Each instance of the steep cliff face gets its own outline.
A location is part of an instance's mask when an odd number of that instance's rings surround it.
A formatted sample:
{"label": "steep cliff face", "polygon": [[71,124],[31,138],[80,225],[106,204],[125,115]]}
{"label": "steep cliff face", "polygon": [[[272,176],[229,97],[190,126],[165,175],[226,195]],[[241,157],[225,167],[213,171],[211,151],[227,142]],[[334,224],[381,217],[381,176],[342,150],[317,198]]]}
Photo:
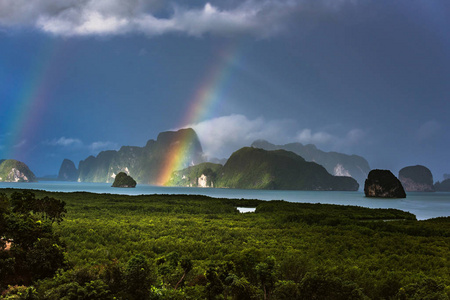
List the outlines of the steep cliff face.
{"label": "steep cliff face", "polygon": [[433,181],[433,177],[431,171],[427,167],[419,165],[414,166],[409,166],[404,168],[399,171],[399,178],[404,188],[408,192],[433,192],[434,190]]}
{"label": "steep cliff face", "polygon": [[290,151],[302,157],[309,162],[315,162],[320,165],[321,165],[331,174],[337,176],[350,176],[355,179],[356,179],[361,187],[364,183],[370,170],[367,160],[360,156],[354,155],[349,155],[336,152],[325,152],[318,149],[312,144],[306,145],[299,143],[293,143],[282,145],[275,145],[263,140],[256,140],[251,146],[255,148],[260,148],[266,150],[278,150],[280,149]]}
{"label": "steep cliff face", "polygon": [[364,191],[366,197],[389,198],[405,198],[406,194],[402,185],[400,181],[393,175],[391,171],[387,170],[380,170],[376,169],[371,171],[370,170],[368,177],[365,182]]}
{"label": "steep cliff face", "polygon": [[28,167],[25,163],[12,159],[4,160],[0,163],[0,181],[11,182],[36,182],[36,177],[32,171]]}
{"label": "steep cliff face", "polygon": [[113,182],[114,178],[108,176],[109,171],[111,167],[112,162],[118,151],[110,150],[100,152],[97,157],[89,156],[85,161],[80,161],[78,171],[79,169],[79,176],[78,181],[85,182]]}
{"label": "steep cliff face", "polygon": [[211,188],[214,187],[214,183],[210,177],[204,174],[201,174],[197,181],[197,186],[200,187],[204,188],[211,187]]}
{"label": "steep cliff face", "polygon": [[171,131],[163,132],[158,135],[157,140],[149,140],[144,147],[126,146],[122,147],[119,151],[103,151],[96,157],[91,156],[79,163],[79,181],[94,182],[105,182],[112,183],[118,173],[123,172],[133,177],[139,183],[157,184],[161,170],[167,162],[167,158],[176,155],[185,159],[180,163],[181,168],[185,168],[189,166],[203,162],[203,153],[201,145],[196,133],[193,129],[182,129],[175,132]]}
{"label": "steep cliff face", "polygon": [[113,182],[118,174],[123,172],[129,176],[132,169],[135,174],[139,170],[143,158],[144,148],[132,146],[124,146],[112,156],[109,165],[106,176],[107,182]]}
{"label": "steep cliff face", "polygon": [[218,176],[222,173],[223,165],[206,162],[197,165],[173,172],[173,173],[167,185],[172,186],[197,187],[215,187]]}
{"label": "steep cliff face", "polygon": [[76,167],[75,166],[74,162],[68,159],[64,159],[62,163],[58,174],[58,178],[57,179],[61,181],[77,181],[78,177],[78,171]]}

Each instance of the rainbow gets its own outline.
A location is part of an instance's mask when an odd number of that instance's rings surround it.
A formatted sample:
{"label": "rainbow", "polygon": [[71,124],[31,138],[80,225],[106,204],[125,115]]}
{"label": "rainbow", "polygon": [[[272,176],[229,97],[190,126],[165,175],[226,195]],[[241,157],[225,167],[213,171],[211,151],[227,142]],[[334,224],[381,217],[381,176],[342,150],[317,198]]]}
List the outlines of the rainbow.
{"label": "rainbow", "polygon": [[61,43],[51,38],[43,47],[37,49],[37,54],[34,60],[34,64],[30,66],[28,76],[21,82],[15,82],[15,85],[11,87],[9,98],[10,104],[8,117],[3,124],[1,131],[4,136],[3,144],[0,154],[0,158],[15,158],[21,160],[26,160],[25,147],[21,147],[29,141],[27,140],[34,136],[38,124],[41,120],[50,99],[52,90],[59,78],[59,70],[63,69],[56,58],[61,50]]}
{"label": "rainbow", "polygon": [[[179,128],[185,128],[193,124],[200,122],[207,114],[212,112],[221,99],[221,95],[226,88],[231,76],[232,66],[237,64],[240,56],[239,46],[236,42],[229,45],[220,53],[219,58],[215,63],[211,64],[210,68],[206,73],[202,81],[189,101],[190,105],[181,125]],[[187,135],[168,152],[159,171],[157,181],[157,185],[166,185],[174,171],[184,168],[188,162],[186,161],[191,151],[191,136]]]}

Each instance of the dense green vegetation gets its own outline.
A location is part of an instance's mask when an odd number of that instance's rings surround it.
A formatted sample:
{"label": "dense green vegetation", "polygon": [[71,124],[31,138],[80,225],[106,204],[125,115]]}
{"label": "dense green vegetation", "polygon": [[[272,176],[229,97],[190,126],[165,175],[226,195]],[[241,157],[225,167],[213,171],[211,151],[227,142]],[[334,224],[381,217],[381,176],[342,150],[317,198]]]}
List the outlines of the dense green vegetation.
{"label": "dense green vegetation", "polygon": [[34,174],[25,163],[12,159],[5,160],[0,160],[0,181],[5,181],[9,182],[13,181],[26,182],[32,182],[36,181],[36,177]]}
{"label": "dense green vegetation", "polygon": [[182,170],[175,171],[167,184],[169,186],[183,186],[198,187],[198,179],[203,175],[207,176],[208,181],[207,184],[208,187],[213,187],[216,183],[216,181],[221,173],[223,166],[219,164],[206,162],[193,166],[191,166]]}
{"label": "dense green vegetation", "polygon": [[[53,193],[34,191],[36,199],[53,198],[63,200],[68,213],[60,224],[54,223],[53,228],[66,245],[65,266],[52,278],[40,278],[31,282],[11,282],[11,287],[2,286],[4,299],[219,299],[448,299],[450,295],[449,255],[450,251],[450,218],[439,218],[418,222],[412,214],[392,209],[371,209],[359,207],[318,204],[305,204],[276,201],[217,199],[201,196],[159,195],[133,196],[81,193]],[[256,213],[241,214],[236,210],[240,207],[256,207]],[[5,188],[5,192],[10,199],[15,191]]]}
{"label": "dense green vegetation", "polygon": [[245,147],[233,153],[224,166],[222,173],[218,180],[217,187],[237,188],[246,189],[269,189],[292,190],[358,190],[358,184],[352,177],[338,177],[330,175],[325,168],[318,164],[311,162],[307,162],[301,157],[292,152],[283,150],[267,151],[262,149]]}
{"label": "dense green vegetation", "polygon": [[46,196],[42,198],[36,198],[32,192],[26,191],[22,193],[14,192],[8,197],[4,194],[0,194],[0,287],[3,291],[8,284],[15,283],[30,284],[39,279],[53,276],[57,270],[65,265],[65,261],[63,249],[63,245],[58,236],[54,234],[52,225],[55,221],[59,224],[62,220],[66,211],[64,202],[57,199]]}
{"label": "dense green vegetation", "polygon": [[120,172],[120,173],[116,175],[115,179],[112,185],[112,187],[132,188],[136,187],[136,181],[130,176],[123,172]]}
{"label": "dense green vegetation", "polygon": [[207,186],[225,188],[254,189],[297,190],[358,190],[359,185],[352,177],[339,177],[330,175],[323,166],[311,162],[307,162],[301,157],[292,152],[281,150],[269,151],[257,148],[245,147],[235,152],[234,152],[223,167],[218,164],[208,163],[204,163],[178,171],[174,172],[167,185],[182,186],[197,186],[199,177],[204,174],[208,181]]}
{"label": "dense green vegetation", "polygon": [[260,148],[266,150],[280,150],[280,149],[293,152],[310,162],[315,162],[321,165],[331,174],[335,174],[340,171],[335,168],[341,167],[343,172],[347,172],[358,182],[360,186],[363,186],[366,178],[371,169],[366,159],[357,155],[351,155],[335,152],[325,152],[316,148],[316,146],[312,144],[304,145],[300,143],[291,143],[283,145],[275,145],[264,140],[257,140],[250,145],[255,148]]}

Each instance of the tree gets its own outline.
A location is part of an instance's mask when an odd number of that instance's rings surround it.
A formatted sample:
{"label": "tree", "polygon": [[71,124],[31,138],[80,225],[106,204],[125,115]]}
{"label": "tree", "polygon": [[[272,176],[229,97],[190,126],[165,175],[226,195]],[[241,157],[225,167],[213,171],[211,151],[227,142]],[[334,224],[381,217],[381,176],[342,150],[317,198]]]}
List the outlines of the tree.
{"label": "tree", "polygon": [[126,287],[124,271],[122,266],[117,259],[113,259],[110,263],[106,264],[101,270],[100,274],[100,278],[108,285],[110,290],[113,294],[118,295],[124,293]]}
{"label": "tree", "polygon": [[39,295],[39,299],[54,300],[66,299],[71,300],[85,299],[94,300],[109,300],[113,298],[107,284],[102,280],[99,277],[97,270],[90,268],[79,268],[65,271],[61,271],[53,278],[49,278],[38,282],[37,289]]}
{"label": "tree", "polygon": [[226,280],[227,286],[233,299],[258,299],[258,294],[255,287],[249,283],[247,279],[244,277],[239,277],[233,274],[229,276],[228,276]]}
{"label": "tree", "polygon": [[352,282],[345,282],[336,277],[334,277],[323,271],[318,271],[320,272],[307,273],[300,283],[300,299],[309,300],[319,299],[322,300],[346,300],[350,299],[352,300],[367,299],[367,298],[356,284]]}
{"label": "tree", "polygon": [[405,299],[419,299],[434,300],[449,299],[448,291],[450,291],[450,286],[447,286],[441,282],[435,280],[431,278],[426,278],[421,281],[417,283],[410,284],[404,287],[400,288],[396,298],[401,300]]}
{"label": "tree", "polygon": [[25,191],[21,192],[16,192],[12,193],[10,197],[11,199],[10,201],[13,212],[17,213],[26,214],[32,211],[35,204],[36,199],[35,194],[30,191]]}
{"label": "tree", "polygon": [[41,213],[43,218],[51,221],[51,223],[57,222],[59,224],[63,219],[63,218],[67,212],[65,208],[65,202],[59,200],[54,198],[50,198],[46,196],[42,199],[38,199],[34,208],[34,212]]}
{"label": "tree", "polygon": [[38,279],[53,276],[57,270],[65,265],[64,252],[64,246],[61,242],[58,236],[54,235],[52,224],[54,220],[61,221],[65,212],[65,202],[50,198],[37,199],[34,193],[30,191],[14,192],[9,199],[4,194],[0,194],[0,239],[2,240],[0,247],[4,248],[7,241],[10,246],[10,251],[0,251],[0,288],[3,288],[10,284],[29,284]]}
{"label": "tree", "polygon": [[[6,195],[1,193],[0,196],[0,251],[5,248],[6,244],[5,234],[6,224],[5,216],[8,212],[10,208],[9,198]],[[1,276],[1,271],[0,274]]]}
{"label": "tree", "polygon": [[247,278],[251,284],[257,285],[258,281],[258,276],[256,272],[256,265],[263,260],[263,255],[261,251],[254,247],[249,248],[245,248],[237,255],[236,262],[236,268],[237,274],[241,274]]}
{"label": "tree", "polygon": [[205,276],[208,282],[207,287],[206,285],[207,297],[209,299],[215,299],[216,296],[222,294],[224,290],[224,285],[219,276],[219,269],[216,265],[210,264],[205,272]]}
{"label": "tree", "polygon": [[275,259],[273,256],[269,256],[262,262],[256,265],[255,269],[259,280],[262,287],[263,287],[264,293],[264,299],[269,299],[270,297],[270,293],[274,286],[277,277],[275,273]]}
{"label": "tree", "polygon": [[58,269],[65,264],[65,259],[63,251],[62,246],[54,243],[54,239],[48,238],[39,238],[34,244],[32,248],[28,251],[26,261],[30,270],[33,275],[32,277],[33,281],[35,280],[53,276]]}
{"label": "tree", "polygon": [[10,300],[38,300],[37,292],[36,291],[33,287],[19,286],[15,285],[17,286],[10,286],[4,291],[2,293],[0,297],[1,299]]}
{"label": "tree", "polygon": [[147,259],[147,258],[140,254],[137,254],[131,258],[128,262],[125,272],[125,280],[128,292],[132,299],[140,300],[149,299],[151,286],[155,281],[155,277],[154,279],[155,272],[154,268]]}
{"label": "tree", "polygon": [[184,272],[181,278],[177,283],[174,288],[175,290],[178,288],[179,284],[181,284],[187,274],[192,268],[192,261],[188,258],[182,258],[180,262],[180,264]]}
{"label": "tree", "polygon": [[36,214],[41,218],[45,220],[50,220],[52,224],[55,220],[59,224],[67,212],[65,208],[65,202],[54,198],[51,198],[47,196],[41,199],[36,199],[35,194],[29,191],[23,191],[22,193],[14,192],[11,196],[11,204],[13,212],[21,214],[28,214],[32,212]]}
{"label": "tree", "polygon": [[299,299],[300,295],[299,290],[299,284],[293,281],[289,280],[285,281],[278,281],[276,284],[272,294],[273,299],[280,300],[294,300]]}

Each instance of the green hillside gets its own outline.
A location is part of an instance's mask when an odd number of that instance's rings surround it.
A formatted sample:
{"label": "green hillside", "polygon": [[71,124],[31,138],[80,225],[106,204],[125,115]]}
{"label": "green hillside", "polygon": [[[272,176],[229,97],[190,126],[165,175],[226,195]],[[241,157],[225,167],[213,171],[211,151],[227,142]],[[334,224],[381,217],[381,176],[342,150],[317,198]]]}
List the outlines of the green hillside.
{"label": "green hillside", "polygon": [[217,187],[249,189],[269,189],[292,190],[358,190],[358,183],[353,179],[349,177],[339,177],[333,176],[327,172],[325,168],[313,162],[307,162],[301,157],[292,152],[282,150],[268,151],[256,148],[246,147],[234,152],[225,165],[220,175],[217,183]]}
{"label": "green hillside", "polygon": [[317,163],[324,167],[330,174],[340,176],[344,174],[347,174],[356,179],[361,186],[363,185],[368,173],[371,169],[366,159],[357,155],[351,155],[335,152],[325,152],[319,149],[314,145],[310,144],[306,145],[299,143],[291,143],[283,145],[275,145],[263,140],[254,141],[251,146],[256,148],[260,148],[266,150],[282,150],[291,151],[302,157],[307,161]]}
{"label": "green hillside", "polygon": [[[343,177],[333,176],[327,172],[325,168],[318,164],[306,161],[301,157],[292,152],[283,150],[267,151],[259,148],[245,147],[233,153],[224,166],[218,164],[208,163],[204,163],[174,172],[170,180],[167,185],[174,186],[198,186],[198,179],[204,174],[208,181],[207,186],[222,188],[255,189],[294,190],[357,190],[359,186],[355,179],[348,177]],[[213,185],[209,184],[213,181]]]}
{"label": "green hillside", "polygon": [[[179,171],[175,171],[172,176],[170,180],[167,184],[169,186],[181,186],[198,187],[198,179],[203,175],[207,176],[208,180],[208,187],[215,186],[218,175],[220,175],[223,168],[223,165],[206,162],[193,166],[187,168]],[[213,183],[211,186],[211,182]]]}

